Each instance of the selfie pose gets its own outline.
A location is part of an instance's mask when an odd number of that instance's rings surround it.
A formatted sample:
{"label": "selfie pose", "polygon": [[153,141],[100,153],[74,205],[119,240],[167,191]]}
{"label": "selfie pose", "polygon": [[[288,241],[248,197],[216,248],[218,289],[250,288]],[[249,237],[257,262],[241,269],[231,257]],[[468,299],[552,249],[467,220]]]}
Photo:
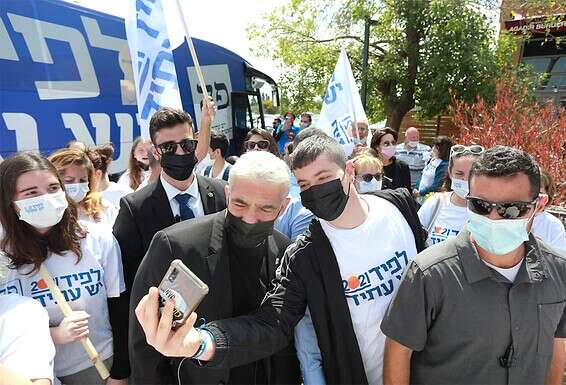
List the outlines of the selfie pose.
{"label": "selfie pose", "polygon": [[[232,168],[226,190],[227,210],[200,218],[182,222],[157,233],[137,273],[132,292],[132,311],[152,286],[159,286],[171,262],[178,258],[195,274],[208,285],[209,292],[197,308],[198,316],[207,321],[249,314],[258,309],[266,292],[271,289],[278,262],[289,244],[290,240],[274,229],[274,221],[285,209],[289,201],[287,197],[290,181],[289,171],[284,162],[268,152],[250,152],[243,155]],[[218,383],[241,384],[300,384],[298,363],[292,344],[286,348],[282,347],[266,358],[232,368],[208,368],[185,360],[164,356],[152,347],[135,315],[130,316],[130,349],[133,383],[138,384],[156,384],[169,383],[179,375],[180,383],[189,384]],[[185,295],[183,302],[187,302],[192,295]]]}

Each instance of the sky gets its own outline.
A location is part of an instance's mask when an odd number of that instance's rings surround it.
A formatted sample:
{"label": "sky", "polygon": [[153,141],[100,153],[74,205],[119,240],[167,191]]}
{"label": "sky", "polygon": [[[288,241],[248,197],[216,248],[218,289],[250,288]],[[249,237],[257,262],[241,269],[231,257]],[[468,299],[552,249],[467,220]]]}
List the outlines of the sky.
{"label": "sky", "polygon": [[[202,1],[188,0],[181,0],[182,6],[188,21],[188,28],[192,36],[220,45],[234,52],[248,60],[253,66],[271,76],[277,80],[279,72],[274,62],[268,58],[259,58],[251,54],[249,42],[246,31],[249,24],[262,19],[264,15],[275,8],[289,2],[286,0],[206,0]],[[125,18],[130,0],[63,0],[102,12]],[[163,0],[170,37],[175,46],[175,36],[181,37],[183,34],[176,10],[175,0]]]}

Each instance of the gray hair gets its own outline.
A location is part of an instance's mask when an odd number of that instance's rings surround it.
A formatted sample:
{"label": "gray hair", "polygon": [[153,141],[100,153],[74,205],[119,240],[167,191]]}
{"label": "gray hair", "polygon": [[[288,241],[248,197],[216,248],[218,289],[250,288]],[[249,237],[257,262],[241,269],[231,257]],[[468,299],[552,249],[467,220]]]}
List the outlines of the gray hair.
{"label": "gray hair", "polygon": [[283,197],[287,196],[290,188],[290,171],[285,162],[269,152],[263,151],[250,151],[243,154],[232,167],[229,174],[228,183],[231,186],[236,178],[242,178],[254,180],[269,184],[281,185],[284,191]]}
{"label": "gray hair", "polygon": [[338,165],[343,171],[346,166],[346,156],[344,150],[337,140],[327,135],[315,135],[307,138],[299,143],[291,155],[291,166],[293,170],[299,169],[307,166],[314,162],[321,154],[326,154],[330,160]]}

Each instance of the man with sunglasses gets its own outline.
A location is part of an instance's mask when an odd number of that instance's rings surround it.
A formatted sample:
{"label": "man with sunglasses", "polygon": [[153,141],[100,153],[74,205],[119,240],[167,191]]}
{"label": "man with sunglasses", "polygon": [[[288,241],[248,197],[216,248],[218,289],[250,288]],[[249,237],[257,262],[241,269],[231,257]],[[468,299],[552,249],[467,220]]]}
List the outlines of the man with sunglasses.
{"label": "man with sunglasses", "polygon": [[[193,171],[196,164],[206,156],[210,141],[210,129],[215,113],[214,102],[203,103],[201,116],[199,141],[194,140],[194,132],[192,118],[184,111],[166,107],[159,110],[151,117],[149,130],[153,148],[153,156],[161,163],[162,171],[158,179],[139,190],[122,198],[120,204],[120,209],[113,228],[113,232],[120,246],[123,264],[126,290],[116,306],[121,313],[121,327],[128,329],[128,302],[135,275],[155,233],[180,221],[213,213],[223,210],[226,206],[224,191],[225,181],[195,175]],[[127,348],[127,340],[115,345]],[[128,374],[124,372],[123,377],[112,378],[125,378]],[[127,349],[123,352],[127,358]],[[122,357],[121,351],[117,357]]]}
{"label": "man with sunglasses", "polygon": [[542,210],[547,197],[540,194],[540,172],[537,163],[525,152],[510,147],[498,146],[484,152],[472,167],[469,177],[468,211],[470,216],[468,224],[457,236],[430,247],[416,257],[410,265],[381,325],[388,338],[385,346],[384,384],[422,384],[427,383],[452,384],[562,384],[565,351],[562,338],[566,337],[566,258],[533,237],[530,233],[533,217]]}

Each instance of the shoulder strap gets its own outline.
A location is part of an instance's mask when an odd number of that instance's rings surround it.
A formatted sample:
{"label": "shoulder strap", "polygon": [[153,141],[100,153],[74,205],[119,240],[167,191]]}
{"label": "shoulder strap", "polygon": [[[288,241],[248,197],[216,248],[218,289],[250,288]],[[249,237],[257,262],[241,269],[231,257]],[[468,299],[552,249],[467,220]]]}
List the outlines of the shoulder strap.
{"label": "shoulder strap", "polygon": [[211,177],[213,176],[210,174],[212,169],[212,165],[210,165],[206,167],[204,172],[204,176]]}
{"label": "shoulder strap", "polygon": [[229,174],[231,169],[231,165],[228,165],[225,170],[222,177],[223,180],[228,181]]}
{"label": "shoulder strap", "polygon": [[425,249],[426,234],[419,220],[414,200],[406,188],[400,188],[393,190],[379,190],[373,194],[388,201],[394,205],[402,214],[409,225],[414,235],[417,252],[420,252]]}
{"label": "shoulder strap", "polygon": [[439,194],[438,198],[435,203],[433,214],[429,223],[426,230],[429,235],[431,231],[434,227],[434,225],[437,219],[442,207],[444,206],[445,200],[445,194],[443,193],[436,193]]}

